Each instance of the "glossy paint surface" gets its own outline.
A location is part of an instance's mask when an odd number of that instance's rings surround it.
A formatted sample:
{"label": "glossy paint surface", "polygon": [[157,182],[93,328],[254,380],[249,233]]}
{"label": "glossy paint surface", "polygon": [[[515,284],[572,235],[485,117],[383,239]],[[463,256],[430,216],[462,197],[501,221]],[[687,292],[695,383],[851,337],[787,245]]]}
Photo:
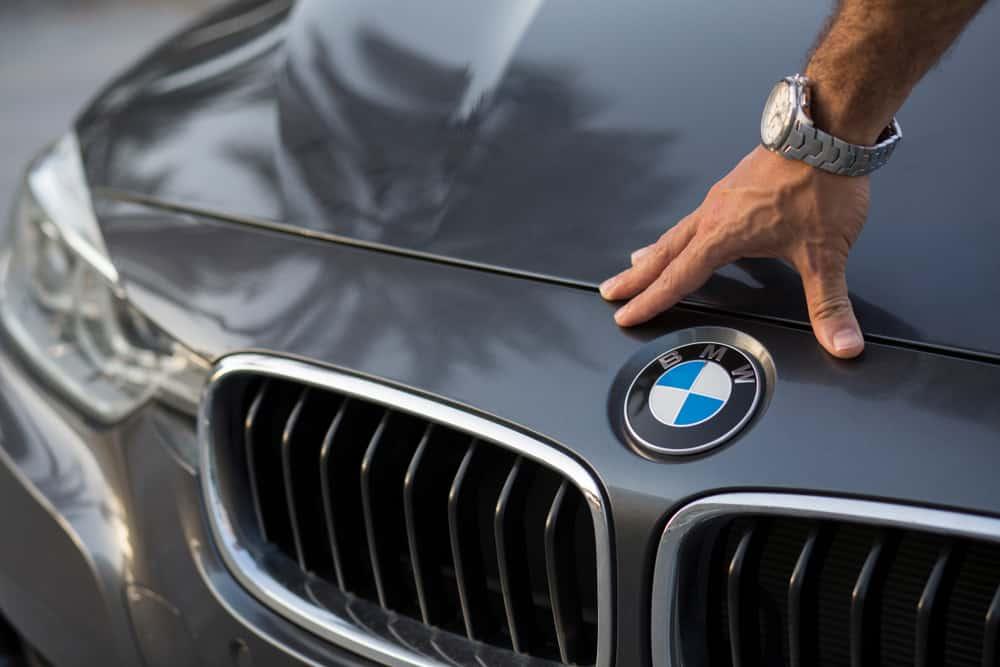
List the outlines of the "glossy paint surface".
{"label": "glossy paint surface", "polygon": [[71,413],[18,363],[16,352],[0,340],[0,497],[6,534],[0,554],[0,608],[7,619],[52,663],[61,667],[127,666],[176,667],[266,665],[270,667],[362,667],[374,664],[321,641],[265,609],[234,582],[213,547],[204,522],[196,470],[185,460],[195,444],[194,420],[153,404],[117,428],[96,430]]}
{"label": "glossy paint surface", "polygon": [[[230,216],[255,218],[594,285],[626,264],[629,252],[650,242],[699,204],[707,189],[757,142],[761,107],[775,79],[798,70],[828,6],[784,0],[697,3],[585,0],[444,0],[405,7],[385,0],[302,0],[287,13],[287,1],[239,3],[165,46],[113,85],[79,121],[91,182],[120,192]],[[871,221],[851,257],[849,280],[863,327],[870,334],[998,353],[1000,282],[1000,211],[993,178],[1000,133],[992,116],[981,112],[1000,101],[990,82],[1000,78],[993,37],[1000,31],[1000,13],[989,5],[943,64],[926,78],[900,113],[905,138],[889,166],[874,176]],[[691,299],[734,311],[804,321],[805,313],[798,276],[778,261],[743,261],[723,270]]]}
{"label": "glossy paint surface", "polygon": [[[650,552],[669,512],[684,500],[721,490],[762,489],[877,498],[1000,515],[993,470],[1000,464],[1000,417],[994,398],[1000,391],[1000,366],[872,343],[860,362],[837,362],[824,354],[806,330],[679,308],[636,331],[623,332],[610,321],[611,308],[590,291],[446,265],[272,232],[106,201],[98,203],[109,246],[134,302],[161,325],[210,358],[241,350],[264,350],[356,371],[462,405],[541,435],[574,454],[594,471],[609,496],[617,561],[617,665],[646,664]],[[658,337],[693,326],[726,326],[751,334],[772,353],[778,376],[770,401],[754,424],[726,445],[706,455],[653,463],[628,448],[620,418],[625,390],[639,363],[668,348]]]}

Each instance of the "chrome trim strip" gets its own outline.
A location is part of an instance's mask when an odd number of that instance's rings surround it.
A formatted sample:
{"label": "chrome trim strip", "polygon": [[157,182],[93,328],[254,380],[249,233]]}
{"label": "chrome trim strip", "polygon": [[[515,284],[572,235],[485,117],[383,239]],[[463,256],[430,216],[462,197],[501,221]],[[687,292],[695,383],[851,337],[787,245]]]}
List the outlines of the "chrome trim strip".
{"label": "chrome trim strip", "polygon": [[654,572],[651,623],[653,666],[658,667],[683,667],[678,638],[679,626],[676,606],[680,575],[677,565],[681,546],[694,530],[710,520],[746,514],[775,515],[869,523],[893,528],[927,530],[956,536],[1000,542],[1000,519],[964,513],[881,502],[783,493],[731,493],[708,497],[686,505],[670,519],[663,533],[657,553]]}
{"label": "chrome trim strip", "polygon": [[254,353],[244,353],[225,357],[217,364],[204,393],[199,412],[198,434],[201,451],[201,482],[212,534],[228,568],[240,583],[258,599],[290,620],[343,648],[388,665],[431,667],[446,664],[370,634],[350,621],[290,592],[256,562],[252,555],[241,543],[224,505],[218,485],[211,421],[216,385],[231,375],[250,373],[297,381],[377,403],[452,427],[511,450],[558,471],[577,486],[589,506],[594,526],[597,555],[598,619],[597,667],[608,667],[612,664],[613,634],[611,561],[609,517],[599,485],[591,473],[573,458],[551,446],[513,429],[463,410],[378,382],[347,373],[294,360]]}

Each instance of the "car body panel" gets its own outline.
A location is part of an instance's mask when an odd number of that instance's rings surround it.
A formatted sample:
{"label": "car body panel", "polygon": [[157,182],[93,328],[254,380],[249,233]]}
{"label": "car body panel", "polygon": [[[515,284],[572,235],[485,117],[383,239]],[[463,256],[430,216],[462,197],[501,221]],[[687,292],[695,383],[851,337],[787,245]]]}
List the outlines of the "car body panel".
{"label": "car body panel", "polygon": [[[131,579],[127,526],[122,525],[122,475],[105,458],[114,450],[106,435],[87,427],[69,409],[49,401],[45,392],[31,381],[7,354],[10,348],[0,343],[0,375],[3,379],[0,406],[0,486],[7,538],[0,556],[0,608],[35,646],[44,646],[44,656],[58,664],[129,664],[140,660],[131,639],[129,618],[120,602],[123,581]],[[71,627],[92,641],[84,643],[51,639],[59,627]]]}
{"label": "car body panel", "polygon": [[[452,258],[593,285],[627,265],[629,252],[651,241],[698,205],[708,188],[755,144],[760,107],[774,79],[798,69],[827,6],[782,0],[680,4],[631,0],[614,4],[595,0],[497,0],[473,5],[457,0],[387,11],[382,0],[303,0],[285,20],[285,1],[238,4],[234,9],[176,39],[115,83],[78,122],[91,184],[125,194],[231,217],[271,221]],[[979,147],[1000,145],[1000,133],[988,113],[997,93],[984,83],[1000,75],[992,41],[1000,26],[1000,13],[987,7],[939,69],[930,73],[900,112],[905,137],[890,166],[874,176],[871,220],[849,261],[850,287],[863,328],[872,335],[994,354],[1000,353],[1000,311],[982,306],[1000,301],[1000,206],[992,193],[993,151]],[[732,311],[801,322],[807,319],[797,275],[777,260],[746,260],[722,270],[689,300]]]}

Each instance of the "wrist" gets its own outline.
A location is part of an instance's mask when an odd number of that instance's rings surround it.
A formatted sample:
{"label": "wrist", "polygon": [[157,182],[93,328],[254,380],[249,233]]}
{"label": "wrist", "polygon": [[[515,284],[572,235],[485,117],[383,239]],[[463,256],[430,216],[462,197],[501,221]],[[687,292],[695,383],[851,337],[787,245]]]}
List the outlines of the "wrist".
{"label": "wrist", "polygon": [[881,112],[871,107],[870,100],[862,100],[855,96],[838,90],[828,82],[814,79],[812,74],[807,74],[811,81],[808,114],[817,128],[851,143],[868,146],[874,145],[891,121],[892,112]]}
{"label": "wrist", "polygon": [[[884,47],[876,49],[874,45],[895,44],[898,40],[898,26],[891,13],[874,10],[865,16],[864,26],[840,24],[832,28],[808,62],[805,73],[811,82],[812,107],[811,116],[816,127],[853,144],[870,146],[876,143],[905,99],[910,86],[905,78],[891,68],[892,60]],[[865,38],[859,41],[859,32],[864,32]]]}

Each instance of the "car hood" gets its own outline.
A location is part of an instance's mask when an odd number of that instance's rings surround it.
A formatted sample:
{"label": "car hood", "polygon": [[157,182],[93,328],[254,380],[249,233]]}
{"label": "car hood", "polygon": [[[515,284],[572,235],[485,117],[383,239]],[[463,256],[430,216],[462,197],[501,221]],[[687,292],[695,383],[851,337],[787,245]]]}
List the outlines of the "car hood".
{"label": "car hood", "polygon": [[[111,84],[77,122],[87,173],[97,197],[141,200],[242,222],[273,224],[332,240],[372,243],[591,287],[626,265],[631,251],[652,241],[698,205],[708,188],[756,143],[760,108],[773,80],[797,70],[824,17],[822,3],[775,0],[698,3],[586,0],[445,0],[416,4],[377,0],[271,1],[232,4],[175,37]],[[995,195],[995,152],[1000,146],[1000,130],[985,109],[996,107],[1000,94],[984,83],[1000,78],[991,37],[1000,31],[1000,13],[988,10],[978,19],[950,58],[924,81],[899,114],[905,137],[891,164],[873,177],[873,200],[869,222],[850,259],[849,282],[862,327],[872,336],[1000,355],[1000,262],[1000,200]],[[807,323],[800,283],[794,271],[776,260],[746,260],[720,270],[690,301],[764,318]]]}

